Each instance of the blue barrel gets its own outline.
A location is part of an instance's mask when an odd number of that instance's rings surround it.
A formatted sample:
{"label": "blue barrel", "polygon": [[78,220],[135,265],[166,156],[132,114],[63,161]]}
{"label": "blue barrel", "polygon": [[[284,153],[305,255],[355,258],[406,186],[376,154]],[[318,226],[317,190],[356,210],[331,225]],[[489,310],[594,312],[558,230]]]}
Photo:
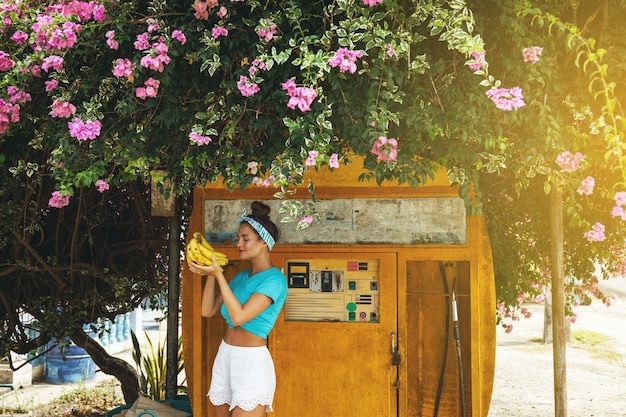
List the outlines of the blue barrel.
{"label": "blue barrel", "polygon": [[[73,344],[68,345],[61,350],[57,345],[47,353],[45,361],[46,369],[45,381],[54,384],[69,384],[86,382],[95,379],[97,367],[91,358],[85,350]],[[56,340],[50,341],[53,345]]]}

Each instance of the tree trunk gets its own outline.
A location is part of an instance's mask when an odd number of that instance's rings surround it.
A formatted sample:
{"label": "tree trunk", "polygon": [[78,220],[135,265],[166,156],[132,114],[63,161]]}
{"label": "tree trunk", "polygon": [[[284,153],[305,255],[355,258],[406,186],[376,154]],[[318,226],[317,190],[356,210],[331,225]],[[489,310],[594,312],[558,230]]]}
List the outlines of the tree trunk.
{"label": "tree trunk", "polygon": [[88,353],[100,370],[106,374],[114,376],[119,380],[124,398],[127,404],[131,404],[138,398],[140,393],[139,388],[138,375],[134,368],[124,360],[109,355],[103,347],[98,342],[92,339],[81,327],[73,332],[70,338],[75,345],[82,348]]}
{"label": "tree trunk", "polygon": [[568,417],[567,401],[566,358],[565,292],[563,241],[563,210],[562,193],[555,185],[552,191],[551,216],[551,260],[552,324],[553,342],[555,417]]}
{"label": "tree trunk", "polygon": [[[546,296],[544,303],[544,320],[543,339],[543,343],[547,344],[551,344],[553,340],[553,332],[552,325],[553,327],[552,314],[552,287],[548,290]],[[571,325],[569,321],[565,319],[564,327],[565,325],[565,337],[566,343],[571,343]]]}
{"label": "tree trunk", "polygon": [[178,341],[179,337],[178,332],[178,325],[180,289],[180,250],[179,246],[180,238],[180,227],[178,215],[170,216],[170,241],[168,287],[167,330],[166,361],[166,397],[169,399],[175,399],[177,393],[178,381]]}
{"label": "tree trunk", "polygon": [[552,331],[553,333],[552,325],[553,321],[552,320],[552,297],[551,293],[552,289],[551,285],[549,291],[546,295],[544,302],[544,317],[543,338],[543,343],[547,344],[551,344],[553,339],[552,338]]}

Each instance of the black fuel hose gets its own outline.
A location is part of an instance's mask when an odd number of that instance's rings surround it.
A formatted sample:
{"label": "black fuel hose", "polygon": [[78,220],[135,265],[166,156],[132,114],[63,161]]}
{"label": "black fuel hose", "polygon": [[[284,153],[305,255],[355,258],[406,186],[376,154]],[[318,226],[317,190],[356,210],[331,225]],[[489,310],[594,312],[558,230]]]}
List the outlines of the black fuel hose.
{"label": "black fuel hose", "polygon": [[450,329],[450,305],[447,300],[449,292],[445,268],[443,262],[439,261],[439,268],[445,294],[446,315],[445,324],[445,334],[442,364],[440,372],[437,392],[434,409],[434,417],[438,417],[439,408],[443,389],[445,373],[446,368]]}
{"label": "black fuel hose", "polygon": [[458,321],[458,316],[455,293],[456,285],[456,276],[453,284],[452,299],[452,311],[454,327],[454,336],[456,343],[457,361],[458,365],[459,385],[459,389],[461,405],[461,411],[462,417],[466,417],[465,404],[464,381],[462,365],[461,344],[460,337],[460,333]]}
{"label": "black fuel hose", "polygon": [[455,293],[457,281],[457,276],[454,280],[450,304],[446,298],[450,295],[447,280],[447,276],[443,262],[439,261],[439,266],[445,294],[446,304],[446,319],[445,332],[444,351],[437,393],[434,410],[434,417],[437,417],[439,409],[443,389],[445,373],[447,362],[447,357],[449,341],[450,325],[450,305],[452,305],[452,310],[454,326],[454,336],[456,343],[456,347],[459,381],[459,390],[460,396],[462,417],[466,416],[465,404],[464,381],[462,365],[460,334]]}

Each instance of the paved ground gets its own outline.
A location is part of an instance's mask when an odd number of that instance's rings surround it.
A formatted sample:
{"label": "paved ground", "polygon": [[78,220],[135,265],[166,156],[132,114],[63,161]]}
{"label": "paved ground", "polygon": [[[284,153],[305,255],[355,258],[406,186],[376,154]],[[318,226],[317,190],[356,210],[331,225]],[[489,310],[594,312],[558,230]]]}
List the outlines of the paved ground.
{"label": "paved ground", "polygon": [[[566,355],[568,411],[570,417],[626,417],[626,277],[602,282],[602,288],[619,296],[610,308],[595,300],[590,306],[577,307],[578,319],[571,327],[572,331],[593,331],[607,336],[609,340],[593,349],[573,342],[568,345]],[[532,318],[517,323],[513,332],[507,335],[499,328],[497,341],[495,381],[489,417],[543,417],[554,416],[553,346],[540,343],[543,332],[543,305],[527,305],[533,313]]]}

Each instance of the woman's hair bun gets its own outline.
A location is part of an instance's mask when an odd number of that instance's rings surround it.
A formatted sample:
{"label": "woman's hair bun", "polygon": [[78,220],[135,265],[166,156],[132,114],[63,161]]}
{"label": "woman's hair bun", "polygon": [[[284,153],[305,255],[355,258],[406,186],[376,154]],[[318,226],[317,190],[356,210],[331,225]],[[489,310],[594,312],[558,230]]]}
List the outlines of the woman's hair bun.
{"label": "woman's hair bun", "polygon": [[259,201],[254,201],[251,205],[252,216],[264,217],[268,217],[269,219],[269,216],[271,209],[269,206]]}
{"label": "woman's hair bun", "polygon": [[271,209],[268,205],[262,202],[258,201],[253,201],[251,204],[251,213],[249,217],[258,222],[271,234],[275,241],[278,241],[279,235],[279,231],[277,226],[271,220],[269,216]]}

